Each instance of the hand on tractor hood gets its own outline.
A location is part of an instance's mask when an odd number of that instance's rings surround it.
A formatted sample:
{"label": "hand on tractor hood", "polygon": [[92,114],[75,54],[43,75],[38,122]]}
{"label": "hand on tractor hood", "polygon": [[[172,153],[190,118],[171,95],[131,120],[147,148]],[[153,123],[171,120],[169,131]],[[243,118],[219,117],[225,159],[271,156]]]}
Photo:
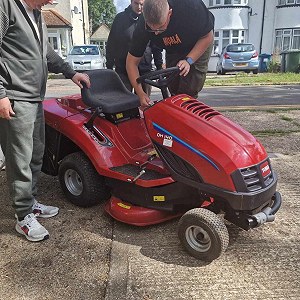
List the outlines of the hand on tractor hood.
{"label": "hand on tractor hood", "polygon": [[84,84],[88,87],[86,88],[90,88],[91,83],[90,82],[89,76],[85,73],[77,73],[72,77],[72,81],[82,89],[83,87],[82,83],[86,83]]}

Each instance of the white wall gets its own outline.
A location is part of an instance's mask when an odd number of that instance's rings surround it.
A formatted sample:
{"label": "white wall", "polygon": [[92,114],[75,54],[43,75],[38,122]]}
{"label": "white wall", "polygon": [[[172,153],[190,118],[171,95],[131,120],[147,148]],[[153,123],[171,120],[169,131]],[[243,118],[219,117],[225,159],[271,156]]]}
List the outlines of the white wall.
{"label": "white wall", "polygon": [[300,27],[300,7],[283,7],[277,9],[277,14],[276,18],[275,29],[288,28]]}
{"label": "white wall", "polygon": [[215,29],[248,29],[248,10],[245,6],[245,8],[238,8],[226,7],[228,8],[213,9],[210,11],[214,14],[215,18]]}
{"label": "white wall", "polygon": [[[89,43],[89,32],[88,9],[87,0],[61,0],[56,2],[52,5],[47,5],[44,7],[56,10],[57,12],[72,24],[73,30],[72,28],[71,39],[72,39],[71,43],[75,44],[80,44]],[[74,10],[75,6],[78,8]]]}
{"label": "white wall", "polygon": [[[242,30],[246,30],[246,42],[253,43],[259,53],[268,53],[272,54],[275,40],[275,29],[296,28],[300,28],[300,6],[293,6],[277,8],[278,0],[249,0],[248,5],[243,8],[231,6],[214,8],[210,8],[210,11],[215,15],[215,30],[231,30],[235,29]],[[217,59],[216,55],[212,55],[209,64],[209,71],[215,71]],[[202,0],[208,6],[209,0]],[[264,7],[264,2],[265,4],[265,10]]]}

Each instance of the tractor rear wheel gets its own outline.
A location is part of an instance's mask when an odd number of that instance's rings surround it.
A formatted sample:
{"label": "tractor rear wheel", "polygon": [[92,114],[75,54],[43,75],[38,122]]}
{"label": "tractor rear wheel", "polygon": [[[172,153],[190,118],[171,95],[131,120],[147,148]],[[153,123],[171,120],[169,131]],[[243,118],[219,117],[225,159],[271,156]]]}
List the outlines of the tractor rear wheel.
{"label": "tractor rear wheel", "polygon": [[220,256],[227,248],[229,241],[229,236],[228,231],[224,223],[215,213],[203,208],[195,208],[185,213],[181,218],[178,225],[178,235],[181,242],[185,249],[193,256],[198,259],[205,261],[212,261]]}
{"label": "tractor rear wheel", "polygon": [[69,201],[77,206],[86,207],[92,206],[102,201],[106,200],[110,197],[110,193],[105,183],[104,177],[98,174],[98,173],[92,164],[86,156],[81,152],[77,152],[69,155],[64,158],[61,163],[59,169],[59,176],[60,184],[64,193]]}

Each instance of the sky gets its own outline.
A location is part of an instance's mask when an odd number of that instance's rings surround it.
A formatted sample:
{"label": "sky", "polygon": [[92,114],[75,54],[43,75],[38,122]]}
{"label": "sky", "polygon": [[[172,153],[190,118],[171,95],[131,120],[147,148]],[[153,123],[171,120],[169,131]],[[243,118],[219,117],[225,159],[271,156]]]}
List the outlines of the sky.
{"label": "sky", "polygon": [[121,12],[122,11],[130,4],[130,0],[114,0],[114,3],[116,7],[117,11],[117,12]]}

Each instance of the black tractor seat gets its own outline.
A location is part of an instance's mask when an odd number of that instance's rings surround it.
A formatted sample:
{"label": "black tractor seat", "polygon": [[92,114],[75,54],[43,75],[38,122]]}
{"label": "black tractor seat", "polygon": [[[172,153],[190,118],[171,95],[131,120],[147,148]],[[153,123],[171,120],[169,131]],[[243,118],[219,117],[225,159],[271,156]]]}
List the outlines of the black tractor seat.
{"label": "black tractor seat", "polygon": [[92,108],[100,108],[101,112],[105,114],[114,114],[140,107],[140,104],[138,96],[130,92],[125,86],[121,80],[119,76],[115,71],[108,69],[98,69],[96,70],[87,71],[85,72],[89,77],[91,82],[91,86],[89,89],[85,86],[81,91],[82,99],[84,103],[88,106]]}

